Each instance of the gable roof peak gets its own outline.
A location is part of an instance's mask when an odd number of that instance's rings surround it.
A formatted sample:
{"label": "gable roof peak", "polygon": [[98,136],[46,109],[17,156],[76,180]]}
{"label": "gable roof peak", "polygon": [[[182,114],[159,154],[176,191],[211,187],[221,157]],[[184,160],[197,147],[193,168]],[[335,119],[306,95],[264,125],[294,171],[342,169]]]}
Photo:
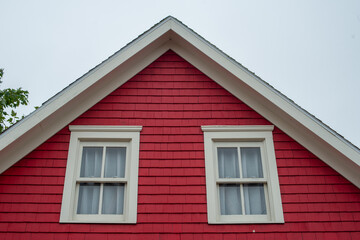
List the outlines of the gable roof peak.
{"label": "gable roof peak", "polygon": [[327,126],[240,64],[174,17],[170,15],[159,22],[100,64],[81,77],[49,100],[37,110],[0,136],[0,173],[5,170],[69,123],[112,91],[120,86],[164,53],[170,49],[179,55],[238,98],[278,127],[360,188],[360,150]]}

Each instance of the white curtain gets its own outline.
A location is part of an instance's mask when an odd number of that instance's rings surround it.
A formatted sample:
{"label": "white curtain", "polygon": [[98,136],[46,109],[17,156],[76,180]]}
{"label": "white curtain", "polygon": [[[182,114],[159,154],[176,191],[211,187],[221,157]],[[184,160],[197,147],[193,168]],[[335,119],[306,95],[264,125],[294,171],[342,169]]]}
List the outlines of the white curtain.
{"label": "white curtain", "polygon": [[[233,215],[242,214],[242,209],[240,184],[219,184],[220,198],[220,209],[222,215]],[[249,215],[262,214],[266,214],[266,207],[264,191],[264,184],[243,184],[242,187],[243,187],[245,214]],[[263,178],[263,173],[261,160],[260,147],[240,147],[241,158],[242,176],[244,178]],[[218,148],[218,162],[219,178],[239,178],[239,175],[238,148]]]}
{"label": "white curtain", "polygon": [[[220,198],[220,209],[222,215],[237,215],[242,213],[241,201],[240,190],[240,185],[236,184],[219,184]],[[237,148],[218,148],[218,164],[219,178],[240,178],[238,155]]]}
{"label": "white curtain", "polygon": [[123,214],[124,196],[124,184],[104,184],[103,191],[103,196],[102,213],[105,214]]}
{"label": "white curtain", "polygon": [[83,149],[81,165],[80,177],[99,177],[101,176],[102,158],[103,148],[101,147],[84,147]]}
{"label": "white curtain", "polygon": [[99,202],[100,188],[100,184],[90,183],[81,183],[80,185],[78,203],[77,213],[80,214],[98,214]]}
{"label": "white curtain", "polygon": [[242,214],[241,198],[240,191],[240,185],[238,184],[221,184],[219,185],[220,195],[220,206],[221,214],[224,215],[237,215]]}
{"label": "white curtain", "polygon": [[260,148],[258,147],[244,147],[242,148],[241,149],[241,161],[243,178],[262,178],[263,176],[263,172],[262,168],[261,159]]}
{"label": "white curtain", "polygon": [[125,170],[126,148],[124,147],[107,147],[106,149],[105,172],[104,176],[107,177],[121,177],[121,178],[125,177]]}
{"label": "white curtain", "polygon": [[219,178],[239,178],[239,163],[238,159],[237,148],[218,148],[218,164]]}
{"label": "white curtain", "polygon": [[[79,186],[79,195],[77,213],[80,214],[99,214],[100,183],[81,183]],[[124,196],[124,184],[113,184],[109,183],[103,185],[103,189],[102,214],[123,214]],[[84,147],[83,149],[80,174],[80,177],[101,177],[103,147]],[[126,147],[106,147],[104,177],[125,177]]]}
{"label": "white curtain", "polygon": [[264,192],[264,185],[262,184],[244,184],[243,187],[244,194],[245,208],[245,214],[249,215],[266,214],[266,208]]}

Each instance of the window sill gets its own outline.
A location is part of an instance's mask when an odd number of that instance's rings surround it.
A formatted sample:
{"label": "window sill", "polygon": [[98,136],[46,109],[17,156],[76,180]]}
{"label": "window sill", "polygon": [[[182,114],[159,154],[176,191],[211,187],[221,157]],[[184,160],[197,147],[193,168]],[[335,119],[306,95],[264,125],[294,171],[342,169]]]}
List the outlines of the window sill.
{"label": "window sill", "polygon": [[67,220],[65,221],[60,221],[60,224],[70,224],[68,223],[75,224],[85,224],[83,223],[90,224],[90,223],[97,224],[136,224],[136,221],[132,222],[128,221],[117,221],[99,220],[94,221],[88,220]]}
{"label": "window sill", "polygon": [[286,222],[282,221],[224,221],[210,222],[209,220],[208,224],[214,225],[219,224],[223,224],[221,225],[228,224],[283,224]]}

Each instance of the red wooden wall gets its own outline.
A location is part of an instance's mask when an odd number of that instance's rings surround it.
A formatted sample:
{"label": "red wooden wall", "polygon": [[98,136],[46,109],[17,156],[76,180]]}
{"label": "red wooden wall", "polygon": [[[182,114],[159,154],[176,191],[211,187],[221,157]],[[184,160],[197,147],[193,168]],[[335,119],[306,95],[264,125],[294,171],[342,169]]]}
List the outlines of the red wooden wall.
{"label": "red wooden wall", "polygon": [[274,131],[275,148],[285,220],[286,224],[212,225],[207,225],[207,218],[203,136],[200,125],[265,125],[270,123],[250,108],[174,53],[169,51],[129,81],[71,123],[78,125],[142,125],[140,145],[140,158],[138,198],[138,223],[134,225],[104,224],[59,224],[59,218],[70,133],[67,127],[60,131],[0,176],[0,239],[63,239],[173,239],[177,240],[228,239],[360,239],[360,190],[353,185],[277,128]]}

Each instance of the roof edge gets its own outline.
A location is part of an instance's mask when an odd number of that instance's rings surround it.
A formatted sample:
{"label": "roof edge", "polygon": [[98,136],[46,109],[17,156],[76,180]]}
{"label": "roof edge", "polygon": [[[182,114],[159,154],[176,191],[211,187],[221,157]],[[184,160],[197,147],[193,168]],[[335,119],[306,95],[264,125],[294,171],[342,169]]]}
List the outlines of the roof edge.
{"label": "roof edge", "polygon": [[[281,93],[236,61],[181,22],[172,16],[168,16],[155,25],[107,59],[92,69],[66,88],[50,99],[41,107],[0,136],[0,159],[3,159],[2,153],[5,148],[11,146],[16,140],[18,145],[22,140],[26,139],[25,135],[35,128],[40,129],[36,132],[42,136],[34,135],[39,139],[46,139],[46,135],[41,130],[49,125],[52,116],[72,100],[96,87],[99,81],[104,81],[109,74],[129,62],[135,57],[142,57],[151,56],[144,63],[152,59],[169,47],[234,95],[242,100],[243,96],[247,96],[244,102],[261,114],[266,116],[269,121],[278,126],[287,125],[285,132],[305,147],[310,142],[314,144],[320,144],[315,150],[317,156],[336,170],[355,184],[360,188],[360,176],[354,176],[354,167],[360,170],[360,150],[354,145]],[[328,160],[329,156],[324,153],[326,150],[325,146],[331,147],[338,160]],[[315,140],[311,140],[305,136],[299,136],[293,131],[296,127],[298,132],[303,131],[313,135]],[[12,163],[16,162],[21,155],[14,153]],[[278,113],[283,119],[271,116]],[[247,89],[249,93],[241,92],[241,88]],[[30,152],[32,150],[29,146],[26,151]],[[85,110],[79,109],[77,114]],[[261,103],[254,101],[261,99]],[[151,51],[157,51],[153,55]],[[128,75],[125,81],[129,80]],[[314,150],[310,145],[309,149]],[[170,46],[165,46],[166,42]],[[59,130],[64,126],[59,126]],[[340,166],[346,164],[346,167]]]}
{"label": "roof edge", "polygon": [[[250,77],[255,79],[259,83],[265,87],[270,91],[277,95],[291,105],[318,124],[320,126],[326,130],[341,141],[348,145],[351,148],[356,151],[360,154],[360,148],[352,143],[329,126],[303,108],[274,87],[251,71],[240,63],[225,53],[215,45],[208,41],[189,27],[174,17],[169,16],[166,18],[172,19],[178,23],[185,31],[190,32],[195,35],[198,39],[220,54],[229,61],[235,66],[240,68],[250,76]],[[359,164],[360,166],[360,161]]]}
{"label": "roof edge", "polygon": [[[49,105],[52,110],[55,107],[55,112],[61,105],[56,107],[54,105],[58,105],[55,102],[65,94],[90,77],[106,65],[113,59],[117,57],[122,54],[157,29],[170,21],[175,21],[180,22],[170,15],[159,22],[143,33],[109,57],[105,60],[91,69],[86,73],[80,77],[70,84],[65,88],[53,96],[43,103],[41,107],[32,112],[20,121],[13,125],[8,129],[1,134],[0,135],[0,151],[4,149],[8,145],[16,139],[33,127],[50,115],[51,111],[47,110]],[[95,78],[101,78],[111,71],[108,71],[100,77]],[[80,91],[76,92],[78,93],[73,93],[73,96],[76,96]],[[34,119],[35,121],[30,121]]]}

